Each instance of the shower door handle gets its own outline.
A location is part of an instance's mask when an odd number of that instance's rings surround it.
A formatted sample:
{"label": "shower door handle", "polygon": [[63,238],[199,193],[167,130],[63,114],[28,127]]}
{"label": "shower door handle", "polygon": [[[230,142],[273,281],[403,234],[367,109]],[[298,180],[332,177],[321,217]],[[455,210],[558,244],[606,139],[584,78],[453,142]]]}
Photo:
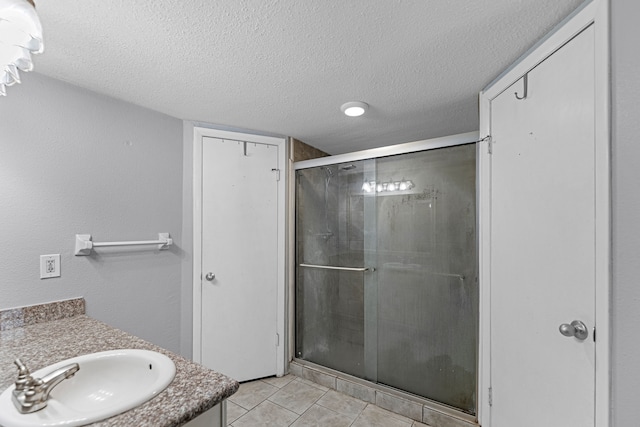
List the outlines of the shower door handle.
{"label": "shower door handle", "polygon": [[349,267],[331,266],[321,265],[303,264],[299,264],[300,267],[316,268],[321,269],[337,270],[344,271],[367,272],[369,271],[374,272],[376,268],[370,267]]}

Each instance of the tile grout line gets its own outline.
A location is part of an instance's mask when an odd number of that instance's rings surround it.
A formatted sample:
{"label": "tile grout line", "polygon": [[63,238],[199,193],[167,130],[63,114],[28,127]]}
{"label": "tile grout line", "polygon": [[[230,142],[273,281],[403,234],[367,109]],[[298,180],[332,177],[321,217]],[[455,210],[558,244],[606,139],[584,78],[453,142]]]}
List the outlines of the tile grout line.
{"label": "tile grout line", "polygon": [[[239,403],[235,401],[233,401],[230,397],[229,401],[230,401],[236,405],[247,411],[247,413],[253,410],[254,409],[266,400],[267,400],[281,389],[276,386],[274,386],[265,382],[261,379],[257,380],[256,379],[255,382],[259,382],[270,387],[276,388],[275,389],[275,391],[262,400],[257,404],[255,405],[250,409],[247,408],[243,406]],[[254,381],[248,381],[244,383],[243,384],[253,383]],[[245,415],[247,414],[243,414],[242,416],[238,418],[238,419]]]}
{"label": "tile grout line", "polygon": [[322,395],[307,408],[302,414],[298,414],[298,413],[281,405],[276,402],[270,400],[270,397],[274,395],[269,396],[265,401],[269,400],[268,401],[273,404],[279,407],[295,414],[299,418],[305,413],[312,407],[316,404],[318,400],[324,396],[327,392],[325,390]]}
{"label": "tile grout line", "polygon": [[355,418],[350,424],[349,427],[353,426],[353,425],[360,417],[364,411],[370,404],[371,403],[365,402],[366,404],[364,407],[358,414]]}
{"label": "tile grout line", "polygon": [[[351,398],[359,401],[365,404],[365,405],[362,410],[360,410],[353,420],[349,425],[350,426],[361,416],[364,411],[370,404],[370,403],[346,394],[345,394],[333,389],[329,389],[323,396],[327,394],[328,392],[332,390],[337,393]],[[319,403],[317,403],[322,397],[314,404],[316,404],[321,407],[341,415],[347,416],[346,414],[342,414],[335,410]]]}

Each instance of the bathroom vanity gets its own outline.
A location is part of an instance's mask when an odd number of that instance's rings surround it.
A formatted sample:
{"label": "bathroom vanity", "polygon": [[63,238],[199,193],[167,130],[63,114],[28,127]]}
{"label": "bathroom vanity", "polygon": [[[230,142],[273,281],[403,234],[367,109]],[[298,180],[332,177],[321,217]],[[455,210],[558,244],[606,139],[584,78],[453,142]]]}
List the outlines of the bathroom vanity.
{"label": "bathroom vanity", "polygon": [[85,301],[80,299],[0,311],[0,393],[14,384],[18,371],[13,362],[19,357],[33,371],[44,368],[60,361],[87,354],[120,349],[132,349],[149,350],[168,356],[175,365],[175,376],[167,387],[151,399],[125,412],[92,424],[106,427],[127,425],[163,427],[184,426],[191,427],[210,426],[226,426],[225,400],[236,392],[239,386],[237,381],[211,370],[155,345],[91,318],[85,315]]}

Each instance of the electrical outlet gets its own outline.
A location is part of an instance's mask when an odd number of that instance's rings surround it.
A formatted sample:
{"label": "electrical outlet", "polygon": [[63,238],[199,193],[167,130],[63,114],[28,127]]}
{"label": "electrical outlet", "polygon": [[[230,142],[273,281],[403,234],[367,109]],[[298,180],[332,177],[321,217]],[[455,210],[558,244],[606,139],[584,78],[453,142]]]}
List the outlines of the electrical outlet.
{"label": "electrical outlet", "polygon": [[52,254],[48,255],[40,255],[40,278],[42,279],[56,277],[61,277],[60,268],[60,254]]}

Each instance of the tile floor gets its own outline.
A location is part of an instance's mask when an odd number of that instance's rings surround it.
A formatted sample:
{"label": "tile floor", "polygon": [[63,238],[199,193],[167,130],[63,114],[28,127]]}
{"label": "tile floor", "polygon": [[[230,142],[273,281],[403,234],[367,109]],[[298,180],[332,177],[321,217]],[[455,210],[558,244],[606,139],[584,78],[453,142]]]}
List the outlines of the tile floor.
{"label": "tile floor", "polygon": [[275,426],[308,427],[312,426],[333,427],[427,427],[427,425],[393,413],[371,404],[292,375],[288,375],[280,378],[273,377],[241,384],[239,391],[227,400],[227,418],[229,426],[236,427]]}

